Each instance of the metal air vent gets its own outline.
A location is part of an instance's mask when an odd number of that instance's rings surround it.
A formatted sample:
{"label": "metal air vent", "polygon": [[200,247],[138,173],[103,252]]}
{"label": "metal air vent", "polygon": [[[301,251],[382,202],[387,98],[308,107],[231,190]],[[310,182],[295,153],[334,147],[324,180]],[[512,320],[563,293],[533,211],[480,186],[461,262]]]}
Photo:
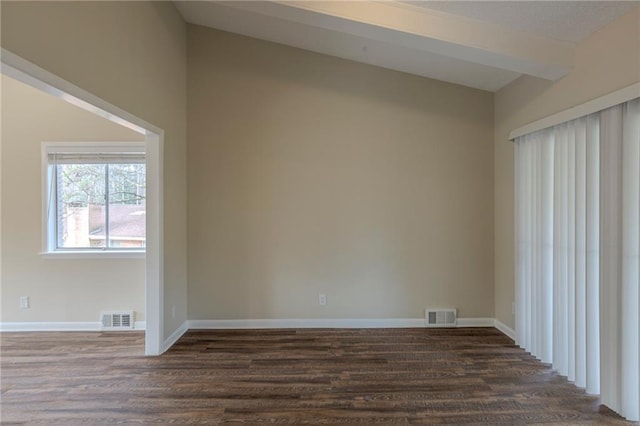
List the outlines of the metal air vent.
{"label": "metal air vent", "polygon": [[427,309],[425,316],[425,323],[427,327],[456,327],[457,323],[457,313],[456,309]]}
{"label": "metal air vent", "polygon": [[102,312],[101,318],[102,330],[133,330],[134,324],[133,311],[109,311],[107,312]]}

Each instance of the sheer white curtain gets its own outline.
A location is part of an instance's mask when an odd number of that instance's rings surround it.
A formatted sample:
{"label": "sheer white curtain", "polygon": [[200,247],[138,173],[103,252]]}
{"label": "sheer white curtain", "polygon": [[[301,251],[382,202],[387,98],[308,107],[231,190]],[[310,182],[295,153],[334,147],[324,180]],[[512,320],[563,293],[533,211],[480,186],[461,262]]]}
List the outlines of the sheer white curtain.
{"label": "sheer white curtain", "polygon": [[600,112],[515,139],[516,191],[516,336],[518,344],[592,394],[600,393],[602,402],[631,421],[640,419],[640,97]]}
{"label": "sheer white curtain", "polygon": [[598,303],[599,187],[599,121],[597,115],[592,115],[521,137],[516,140],[516,329],[517,343],[544,362],[550,363],[562,374],[590,393],[599,393],[599,307]]}
{"label": "sheer white curtain", "polygon": [[601,274],[601,310],[600,314],[602,335],[601,354],[602,367],[601,376],[601,398],[603,403],[630,420],[640,421],[640,307],[640,262],[639,258],[640,248],[640,99],[636,99],[601,112]]}

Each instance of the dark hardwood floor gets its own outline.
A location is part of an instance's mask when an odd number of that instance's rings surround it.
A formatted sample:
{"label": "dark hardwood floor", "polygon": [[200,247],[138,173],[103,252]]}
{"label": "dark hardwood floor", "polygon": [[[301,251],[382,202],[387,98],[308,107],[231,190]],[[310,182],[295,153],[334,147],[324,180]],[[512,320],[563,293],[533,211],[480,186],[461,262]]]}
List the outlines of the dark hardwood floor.
{"label": "dark hardwood floor", "polygon": [[514,345],[512,341],[493,328],[468,329],[393,329],[190,331],[168,352],[160,357],[143,357],[143,333],[5,333],[1,335],[1,412],[3,424],[89,425],[108,424],[220,424],[224,423],[335,424],[469,424],[487,425],[506,424],[630,424],[600,405],[597,398],[589,396]]}

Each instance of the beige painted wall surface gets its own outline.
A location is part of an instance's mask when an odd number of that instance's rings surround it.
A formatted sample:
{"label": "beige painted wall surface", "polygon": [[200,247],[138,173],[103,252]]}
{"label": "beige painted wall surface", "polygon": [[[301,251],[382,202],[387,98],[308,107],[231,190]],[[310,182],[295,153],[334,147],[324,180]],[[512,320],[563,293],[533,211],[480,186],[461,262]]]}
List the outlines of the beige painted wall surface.
{"label": "beige painted wall surface", "polygon": [[573,68],[570,74],[554,83],[529,77],[522,77],[495,94],[495,139],[494,152],[495,174],[495,310],[496,318],[512,328],[515,324],[511,309],[514,293],[514,154],[513,143],[507,140],[509,132],[521,126],[640,81],[640,7],[636,9],[593,34],[577,46]]}
{"label": "beige painted wall surface", "polygon": [[[1,96],[2,106],[2,126],[1,141],[3,154],[1,167],[3,204],[2,219],[2,322],[99,322],[101,310],[130,309],[136,311],[136,320],[145,320],[145,259],[44,259],[38,254],[42,249],[41,141],[144,141],[143,136],[32,88],[8,77],[2,76]],[[19,296],[30,296],[31,309],[19,309]]]}
{"label": "beige painted wall surface", "polygon": [[[461,317],[493,317],[493,94],[404,74],[201,27],[188,27],[188,176],[189,318],[194,319],[308,318],[423,318],[425,307],[458,307]],[[328,306],[319,307],[318,293],[327,294]]]}
{"label": "beige painted wall surface", "polygon": [[[3,47],[115,105],[165,130],[164,163],[164,267],[165,337],[169,336],[186,318],[186,25],[171,2],[106,2],[1,2],[2,14],[1,30]],[[171,315],[175,305],[175,316]]]}

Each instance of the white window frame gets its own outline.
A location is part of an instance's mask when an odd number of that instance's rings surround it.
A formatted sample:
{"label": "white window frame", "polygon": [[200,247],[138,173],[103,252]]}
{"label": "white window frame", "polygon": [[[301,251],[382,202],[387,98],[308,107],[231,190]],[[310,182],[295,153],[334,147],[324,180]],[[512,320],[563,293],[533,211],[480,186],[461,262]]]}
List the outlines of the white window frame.
{"label": "white window frame", "polygon": [[126,249],[120,250],[112,248],[93,248],[61,249],[57,248],[56,221],[56,214],[48,214],[55,201],[56,194],[51,189],[51,182],[54,177],[54,165],[49,162],[49,155],[53,153],[111,153],[134,152],[146,152],[146,145],[144,141],[118,142],[42,142],[41,157],[42,192],[42,250],[41,255],[46,258],[82,259],[87,258],[144,258],[146,254],[146,247],[141,249]]}

